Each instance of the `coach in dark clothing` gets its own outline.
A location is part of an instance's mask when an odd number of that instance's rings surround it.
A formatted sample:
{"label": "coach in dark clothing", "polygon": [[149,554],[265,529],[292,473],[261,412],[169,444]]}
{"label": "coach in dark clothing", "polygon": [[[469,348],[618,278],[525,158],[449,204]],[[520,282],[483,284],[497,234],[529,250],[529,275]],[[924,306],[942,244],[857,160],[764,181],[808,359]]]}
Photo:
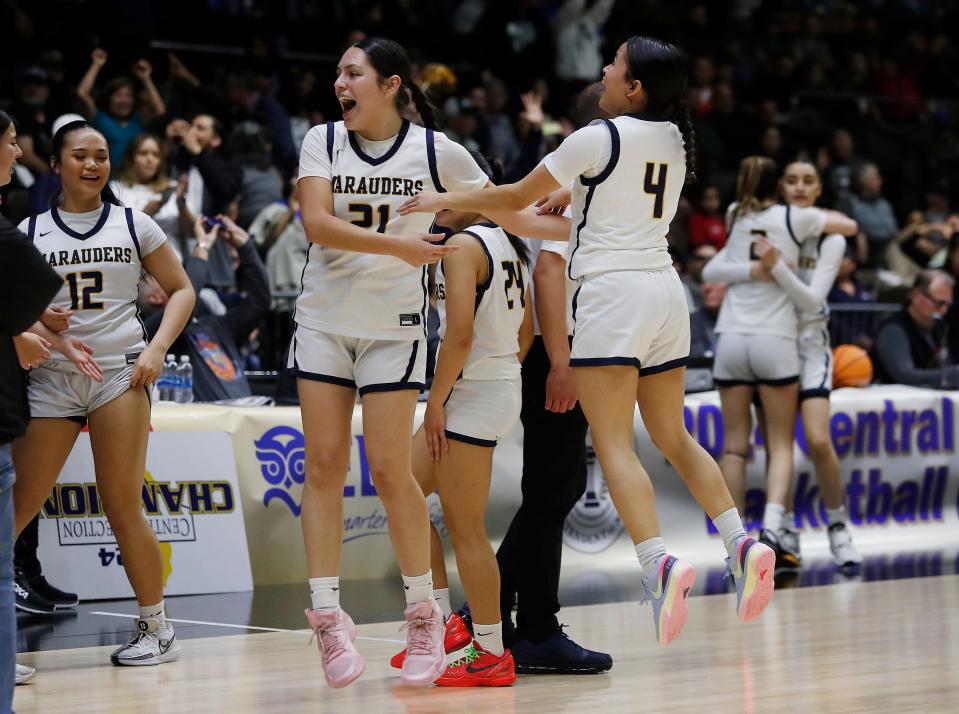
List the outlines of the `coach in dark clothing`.
{"label": "coach in dark clothing", "polygon": [[[38,320],[63,283],[59,275],[46,263],[30,241],[4,218],[0,216],[0,304],[4,305],[0,313],[0,710],[11,711],[15,678],[16,624],[14,607],[13,572],[14,520],[12,493],[15,476],[10,442],[24,433],[29,419],[26,381],[13,337],[23,332]],[[3,166],[5,155],[0,160],[0,172],[6,169],[5,175],[0,176],[0,182],[7,183],[10,177],[9,168]],[[4,131],[13,128],[10,119],[0,112],[0,122],[5,121]],[[1,152],[7,150],[8,141],[4,135]]]}
{"label": "coach in dark clothing", "polygon": [[[197,294],[208,283],[210,267],[208,257],[218,240],[224,245],[235,249],[238,260],[238,286],[242,296],[221,315],[214,314],[201,298],[197,300],[193,316],[172,348],[178,354],[188,354],[194,371],[194,396],[196,401],[205,402],[247,397],[252,394],[243,369],[243,360],[239,349],[259,325],[270,306],[271,298],[267,273],[249,234],[223,215],[216,217],[225,225],[207,230],[199,219],[195,228],[197,246],[184,267]],[[141,303],[146,302],[145,311],[153,311],[144,322],[151,338],[159,328],[167,296],[155,281],[149,280],[142,290]]]}
{"label": "coach in dark clothing", "polygon": [[882,382],[934,388],[959,389],[959,369],[945,341],[945,317],[953,301],[954,280],[946,273],[936,270],[927,270],[918,275],[903,310],[881,324],[876,337],[874,361],[877,379]]}

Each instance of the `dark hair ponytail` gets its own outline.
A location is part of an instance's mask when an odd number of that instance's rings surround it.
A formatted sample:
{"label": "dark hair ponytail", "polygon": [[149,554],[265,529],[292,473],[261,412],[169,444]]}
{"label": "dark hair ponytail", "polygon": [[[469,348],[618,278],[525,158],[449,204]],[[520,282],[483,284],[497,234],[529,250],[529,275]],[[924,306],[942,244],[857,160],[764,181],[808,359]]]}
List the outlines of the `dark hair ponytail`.
{"label": "dark hair ponytail", "polygon": [[[474,160],[479,168],[485,173],[491,182],[495,185],[502,183],[504,174],[502,166],[498,159],[494,157],[486,155],[476,151],[468,151]],[[511,245],[520,259],[524,264],[529,265],[529,250],[525,242],[517,236],[509,232],[504,230]]]}
{"label": "dark hair ponytail", "polygon": [[[88,129],[102,135],[102,134],[85,120],[75,120],[64,125],[54,134],[52,154],[50,160],[51,166],[61,163],[61,157],[67,136],[77,131]],[[122,205],[112,190],[109,179],[101,191],[100,197],[103,202],[119,206]],[[52,209],[63,203],[64,197],[61,180],[61,189],[51,196],[50,203]]]}
{"label": "dark hair ponytail", "polygon": [[690,113],[684,99],[688,80],[689,60],[681,49],[665,41],[650,37],[632,36],[626,42],[627,75],[641,83],[646,97],[646,105],[642,113],[676,123],[682,135],[686,154],[686,183],[696,182],[695,134]]}
{"label": "dark hair ponytail", "polygon": [[401,85],[396,97],[397,108],[401,110],[413,103],[421,118],[425,127],[438,130],[438,114],[436,109],[429,101],[422,89],[411,78],[411,62],[408,54],[402,46],[390,39],[372,36],[352,45],[367,54],[370,63],[382,80],[397,75],[400,79]]}
{"label": "dark hair ponytail", "polygon": [[16,126],[16,122],[15,119],[5,112],[0,109],[0,135],[4,134],[8,130],[11,125]]}

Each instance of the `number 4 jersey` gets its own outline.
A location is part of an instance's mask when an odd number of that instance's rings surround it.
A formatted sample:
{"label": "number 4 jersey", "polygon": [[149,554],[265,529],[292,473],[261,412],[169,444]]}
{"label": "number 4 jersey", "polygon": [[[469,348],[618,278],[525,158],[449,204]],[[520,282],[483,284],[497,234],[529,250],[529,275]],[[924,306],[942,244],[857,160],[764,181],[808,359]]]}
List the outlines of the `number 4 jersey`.
{"label": "number 4 jersey", "polygon": [[[460,232],[473,236],[481,245],[488,261],[487,281],[476,287],[472,348],[463,369],[462,378],[469,380],[510,380],[520,376],[521,368],[518,358],[519,344],[518,335],[524,316],[530,281],[528,265],[520,259],[504,231],[490,222],[472,226]],[[440,337],[445,336],[447,321],[445,306],[446,280],[441,262],[436,271],[436,286],[440,319]]]}
{"label": "number 4 jersey", "polygon": [[[19,228],[30,237],[48,264],[63,277],[64,283],[51,305],[74,310],[67,332],[93,347],[95,360],[104,370],[122,367],[134,360],[147,344],[146,334],[137,309],[138,287],[142,271],[142,259],[166,242],[166,236],[153,220],[140,211],[105,203],[98,210],[84,213],[68,213],[56,208],[21,222]],[[54,351],[52,360],[69,364],[63,355]]]}
{"label": "number 4 jersey", "polygon": [[[482,188],[489,181],[466,150],[443,135],[404,120],[398,135],[384,141],[371,142],[346,129],[343,121],[315,126],[306,136],[301,150],[299,178],[318,177],[331,182],[335,216],[358,226],[389,234],[427,234],[434,216],[420,213],[399,216],[397,208],[422,190],[449,191]],[[340,250],[310,244],[302,279],[302,290],[296,306],[295,322],[314,330],[363,339],[409,340],[424,337],[427,300],[427,271],[391,256]]]}
{"label": "number 4 jersey", "polygon": [[686,165],[683,139],[677,126],[669,122],[648,120],[639,115],[627,114],[611,119],[601,119],[573,133],[553,152],[544,159],[544,166],[561,185],[571,185],[573,211],[568,259],[568,276],[574,279],[593,274],[627,270],[655,270],[671,267],[666,237],[670,223],[674,217],[685,181]]}

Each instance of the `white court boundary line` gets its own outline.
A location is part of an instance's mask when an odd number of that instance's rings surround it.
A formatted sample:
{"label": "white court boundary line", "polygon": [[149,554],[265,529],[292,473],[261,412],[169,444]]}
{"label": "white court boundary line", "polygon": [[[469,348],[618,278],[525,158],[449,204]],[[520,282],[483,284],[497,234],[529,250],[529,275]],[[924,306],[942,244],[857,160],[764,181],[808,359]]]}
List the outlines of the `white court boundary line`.
{"label": "white court boundary line", "polygon": [[[296,630],[227,623],[223,623],[185,619],[173,618],[166,618],[169,622],[176,623],[211,626],[235,629],[263,631],[270,632],[303,633],[309,630]],[[372,637],[362,636],[358,635],[356,639],[397,644],[406,644],[405,640]],[[122,613],[116,613],[100,611],[94,611],[88,614],[103,616],[138,619],[138,615]]]}

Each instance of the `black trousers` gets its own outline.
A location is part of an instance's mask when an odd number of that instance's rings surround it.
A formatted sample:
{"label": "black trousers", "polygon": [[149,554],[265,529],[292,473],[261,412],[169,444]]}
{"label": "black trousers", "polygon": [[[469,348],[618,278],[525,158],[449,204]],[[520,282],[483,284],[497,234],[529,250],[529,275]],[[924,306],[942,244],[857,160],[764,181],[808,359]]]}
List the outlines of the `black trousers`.
{"label": "black trousers", "polygon": [[[522,502],[497,553],[501,577],[501,610],[504,624],[510,621],[514,596],[518,605],[516,625],[519,636],[536,641],[544,639],[558,627],[556,615],[560,609],[558,590],[561,562],[563,526],[567,515],[586,489],[585,441],[587,422],[579,405],[567,413],[557,414],[545,410],[546,384],[550,363],[541,337],[537,336],[524,362],[522,370],[523,395],[521,417],[524,428],[522,487]],[[504,637],[508,638],[509,625],[504,630]]]}
{"label": "black trousers", "polygon": [[37,557],[38,545],[39,513],[29,522],[15,542],[14,555],[14,562],[15,568],[23,573],[28,579],[41,574],[42,570],[40,562]]}

